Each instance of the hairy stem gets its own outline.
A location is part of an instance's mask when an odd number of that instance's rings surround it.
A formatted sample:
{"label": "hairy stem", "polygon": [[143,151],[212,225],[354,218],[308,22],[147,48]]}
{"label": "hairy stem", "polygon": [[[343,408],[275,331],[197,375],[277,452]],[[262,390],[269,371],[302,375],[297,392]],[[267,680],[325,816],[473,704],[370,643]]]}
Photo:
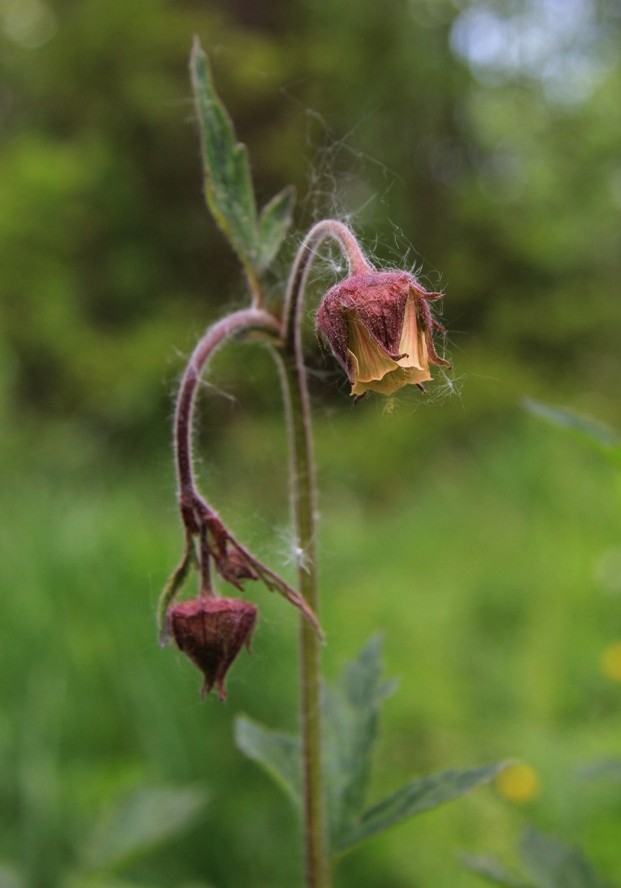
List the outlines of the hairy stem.
{"label": "hairy stem", "polygon": [[[302,307],[309,270],[321,243],[327,239],[335,239],[347,257],[351,273],[371,269],[354,236],[348,228],[336,220],[324,220],[313,227],[304,240],[293,264],[285,299],[283,329],[284,336],[283,351],[279,355],[290,440],[291,466],[291,496],[296,532],[296,553],[298,564],[299,590],[314,613],[318,612],[318,593],[316,559],[316,487],[313,456],[310,402],[303,356],[302,333]],[[306,882],[308,888],[328,888],[330,883],[329,856],[322,762],[321,695],[321,655],[320,640],[304,620],[300,620],[300,666],[302,754],[304,799],[304,827]]]}
{"label": "hairy stem", "polygon": [[340,246],[348,261],[348,269],[350,274],[360,273],[373,270],[371,265],[365,257],[355,237],[349,228],[337,220],[327,219],[316,223],[307,234],[298,251],[290,274],[283,315],[283,327],[285,348],[292,352],[301,352],[301,314],[305,289],[310,268],[320,246],[325,240],[334,240]]}
{"label": "hairy stem", "polygon": [[257,309],[244,309],[228,315],[210,327],[194,349],[186,368],[180,384],[176,405],[174,423],[174,441],[178,488],[178,500],[184,525],[190,534],[199,533],[200,524],[195,517],[195,503],[200,499],[195,485],[192,452],[192,437],[193,415],[197,389],[202,372],[215,351],[229,338],[237,334],[254,330],[263,332],[274,338],[280,337],[281,328],[277,319],[267,312]]}
{"label": "hairy stem", "polygon": [[[308,606],[317,615],[318,599],[315,528],[316,518],[316,490],[312,449],[310,410],[304,366],[297,362],[297,355],[290,353],[276,353],[281,374],[290,445],[290,479],[291,503],[295,526],[295,547],[298,575],[298,588]],[[304,837],[306,880],[307,888],[327,888],[329,884],[329,869],[322,765],[320,696],[321,692],[320,639],[305,619],[300,619],[300,700],[304,812]]]}

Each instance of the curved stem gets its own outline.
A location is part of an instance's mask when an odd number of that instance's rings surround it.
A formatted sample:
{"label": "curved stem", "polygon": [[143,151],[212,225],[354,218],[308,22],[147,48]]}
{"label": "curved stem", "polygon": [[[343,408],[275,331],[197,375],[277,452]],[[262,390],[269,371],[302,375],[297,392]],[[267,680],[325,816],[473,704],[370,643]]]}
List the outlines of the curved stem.
{"label": "curved stem", "polygon": [[183,521],[188,533],[194,534],[199,532],[199,525],[194,514],[195,503],[199,497],[195,486],[192,453],[192,423],[196,392],[202,371],[219,346],[232,336],[245,331],[258,330],[274,337],[281,337],[281,327],[277,319],[265,311],[257,309],[244,309],[228,315],[210,327],[195,348],[187,365],[181,381],[175,409],[174,433],[175,458],[178,486],[178,499]]}
{"label": "curved stem", "polygon": [[[299,589],[309,607],[317,614],[318,602],[316,559],[316,487],[313,456],[310,402],[303,356],[302,333],[302,306],[310,266],[321,243],[330,238],[336,240],[347,257],[350,273],[372,270],[351,231],[337,220],[324,220],[313,227],[304,240],[294,261],[286,293],[283,324],[284,346],[279,358],[289,430],[291,462],[291,498],[295,524]],[[304,827],[306,882],[308,888],[328,888],[330,883],[329,858],[322,762],[320,640],[302,619],[300,625],[300,667],[302,755],[304,795]]]}
{"label": "curved stem", "polygon": [[349,274],[361,273],[374,270],[364,255],[355,237],[349,228],[338,220],[328,219],[316,223],[307,234],[298,251],[290,275],[285,300],[283,319],[283,327],[285,348],[292,351],[301,351],[301,309],[309,271],[318,249],[323,241],[331,239],[337,241],[348,261]]}

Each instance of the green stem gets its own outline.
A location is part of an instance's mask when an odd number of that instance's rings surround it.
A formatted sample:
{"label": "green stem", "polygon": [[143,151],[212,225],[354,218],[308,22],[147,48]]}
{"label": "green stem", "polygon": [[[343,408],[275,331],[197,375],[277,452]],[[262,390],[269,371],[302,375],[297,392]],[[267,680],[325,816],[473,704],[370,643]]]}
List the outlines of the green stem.
{"label": "green stem", "polygon": [[[324,220],[313,227],[302,243],[293,265],[286,294],[283,323],[284,343],[283,352],[279,354],[290,441],[291,467],[291,500],[295,524],[299,590],[314,613],[318,613],[318,592],[316,558],[316,486],[314,468],[310,403],[303,357],[302,332],[302,307],[309,270],[320,244],[329,237],[337,242],[347,257],[351,272],[369,270],[369,266],[354,236],[348,228],[336,220]],[[329,854],[322,761],[321,696],[321,654],[320,641],[305,619],[300,621],[300,665],[302,756],[304,801],[304,830],[306,881],[307,888],[330,888]]]}

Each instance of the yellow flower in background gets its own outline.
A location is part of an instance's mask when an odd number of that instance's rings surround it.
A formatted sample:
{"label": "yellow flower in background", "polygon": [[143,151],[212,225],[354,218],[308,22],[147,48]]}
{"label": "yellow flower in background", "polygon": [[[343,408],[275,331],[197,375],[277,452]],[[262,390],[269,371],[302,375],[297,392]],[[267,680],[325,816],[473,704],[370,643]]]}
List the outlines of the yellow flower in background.
{"label": "yellow flower in background", "polygon": [[518,762],[507,767],[496,777],[496,786],[501,795],[507,800],[515,804],[526,804],[537,798],[540,792],[540,779],[534,768],[526,763]]}
{"label": "yellow flower in background", "polygon": [[621,682],[621,641],[617,641],[607,646],[602,653],[600,660],[600,664],[601,670],[606,677],[617,682]]}

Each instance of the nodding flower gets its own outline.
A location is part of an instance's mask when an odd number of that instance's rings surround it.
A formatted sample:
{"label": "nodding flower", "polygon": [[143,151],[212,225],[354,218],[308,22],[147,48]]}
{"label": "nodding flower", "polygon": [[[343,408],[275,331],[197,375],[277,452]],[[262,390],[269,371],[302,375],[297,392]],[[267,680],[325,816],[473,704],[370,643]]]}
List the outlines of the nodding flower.
{"label": "nodding flower", "polygon": [[429,365],[450,366],[449,362],[437,356],[432,337],[433,329],[445,330],[432,316],[427,302],[442,298],[442,293],[429,292],[422,288],[412,274],[400,271],[376,271],[371,269],[353,274],[330,289],[322,298],[316,317],[316,330],[319,337],[327,341],[335,357],[346,373],[351,385],[351,395],[359,397],[370,391],[389,395],[406,385],[415,385],[424,390],[423,383],[432,379]]}

